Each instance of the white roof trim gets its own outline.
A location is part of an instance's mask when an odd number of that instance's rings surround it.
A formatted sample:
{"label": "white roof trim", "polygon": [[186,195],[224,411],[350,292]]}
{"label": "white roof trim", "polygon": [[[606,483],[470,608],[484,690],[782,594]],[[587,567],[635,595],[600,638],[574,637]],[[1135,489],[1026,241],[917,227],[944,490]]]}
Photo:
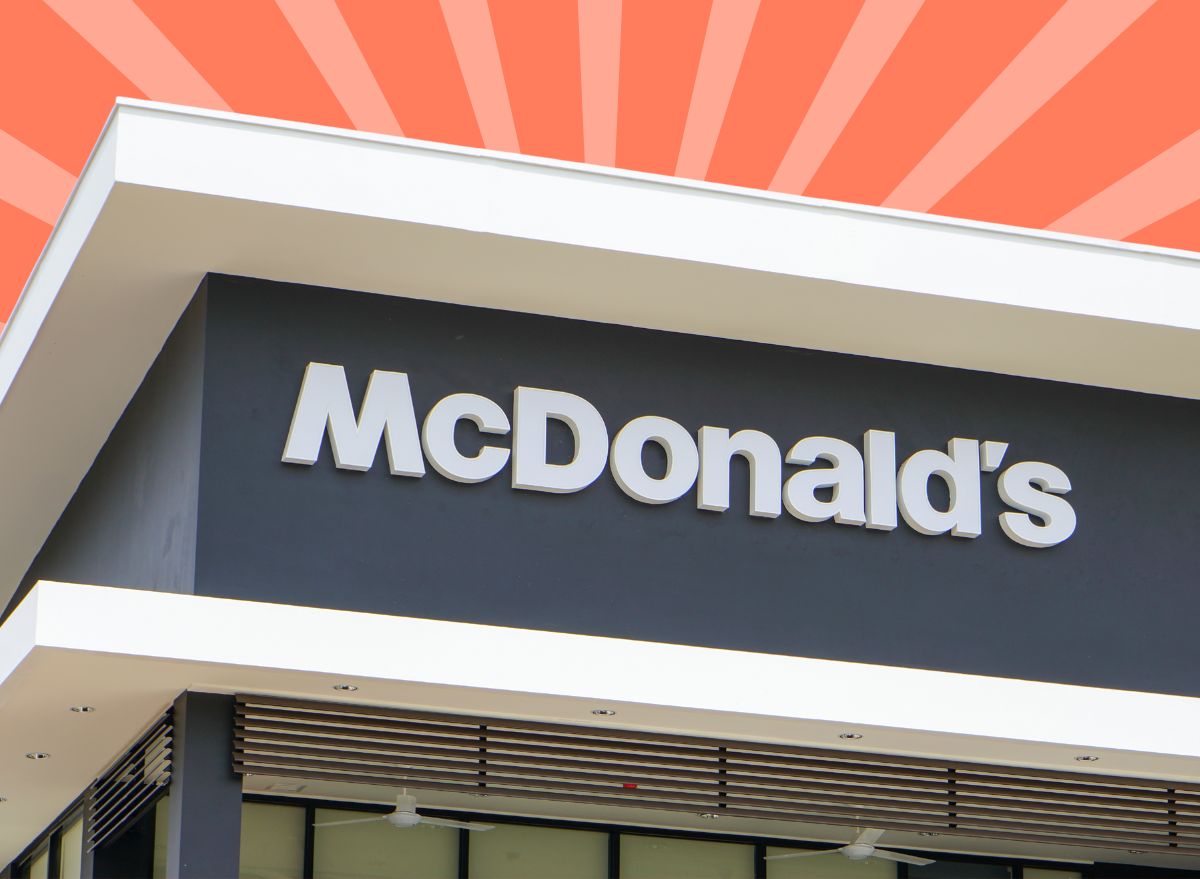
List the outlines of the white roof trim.
{"label": "white roof trim", "polygon": [[0,521],[0,603],[10,594],[75,489],[204,273],[213,271],[1054,379],[1195,398],[1200,397],[1200,259],[1194,254],[832,203],[681,180],[144,102],[121,101],[109,122],[0,340],[0,482],[6,493]]}
{"label": "white roof trim", "polygon": [[[41,582],[0,628],[0,699],[7,717],[0,771],[8,801],[0,809],[0,865],[8,860],[77,795],[180,691],[232,692],[251,692],[600,725],[844,748],[837,735],[850,729],[865,736],[855,745],[864,750],[1081,771],[1076,754],[1100,754],[1099,773],[1193,780],[1200,778],[1200,745],[1193,732],[1200,724],[1200,699],[616,639],[95,586]],[[597,721],[589,710],[599,706],[618,710],[617,718]],[[361,688],[347,698],[331,688],[344,681]],[[27,761],[24,752],[49,751],[49,761]],[[98,709],[84,717],[68,711],[77,703]]]}

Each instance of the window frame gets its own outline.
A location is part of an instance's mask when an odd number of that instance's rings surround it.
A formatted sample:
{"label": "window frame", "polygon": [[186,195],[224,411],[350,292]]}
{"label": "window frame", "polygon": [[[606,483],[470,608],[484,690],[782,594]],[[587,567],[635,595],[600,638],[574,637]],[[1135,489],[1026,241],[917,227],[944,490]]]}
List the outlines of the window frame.
{"label": "window frame", "polygon": [[50,879],[59,879],[61,871],[61,845],[63,832],[77,820],[84,821],[86,816],[86,792],[81,794],[62,812],[25,848],[11,861],[12,875],[13,879],[25,879],[29,876],[33,861],[44,852],[48,853],[47,873]]}
{"label": "window frame", "polygon": [[[754,848],[754,879],[767,879],[765,858],[767,847],[806,849],[832,846],[827,842],[813,842],[747,834],[664,828],[654,828],[620,824],[491,813],[485,811],[446,809],[422,806],[421,812],[430,816],[497,824],[505,824],[608,833],[609,838],[608,879],[620,879],[620,843],[622,836],[641,836],[698,840],[746,845]],[[305,846],[303,879],[313,879],[315,844],[314,816],[317,809],[333,809],[379,815],[391,813],[393,807],[380,803],[370,803],[253,793],[245,793],[242,801],[305,808]],[[1112,870],[1128,869],[1130,865],[1097,862],[1092,864],[952,854],[954,862],[1008,867],[1012,879],[1021,879],[1025,867],[1079,873],[1085,878],[1117,875]],[[458,879],[469,879],[470,832],[459,830]],[[1139,876],[1184,879],[1190,875],[1188,870],[1138,866]],[[905,849],[916,854],[947,861],[947,852]],[[909,879],[908,865],[897,863],[897,879]]]}

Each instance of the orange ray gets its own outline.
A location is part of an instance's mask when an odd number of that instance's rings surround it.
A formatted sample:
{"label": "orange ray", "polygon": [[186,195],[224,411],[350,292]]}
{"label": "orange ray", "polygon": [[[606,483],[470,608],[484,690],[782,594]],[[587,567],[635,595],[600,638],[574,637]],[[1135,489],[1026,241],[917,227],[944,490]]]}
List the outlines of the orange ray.
{"label": "orange ray", "polygon": [[134,0],[142,10],[237,112],[350,128],[350,120],[273,0],[208,0],[204,3],[189,3],[176,0]]}
{"label": "orange ray", "polygon": [[438,0],[407,0],[397,3],[374,0],[338,0],[337,4],[396,119],[409,137],[470,146],[483,146],[480,133],[457,59]]}
{"label": "orange ray", "polygon": [[1196,131],[1047,226],[1053,230],[1116,239],[1125,238],[1184,207],[1200,197],[1200,131]]}
{"label": "orange ray", "polygon": [[759,0],[714,0],[707,25],[696,78],[674,173],[678,176],[703,179],[706,175],[744,56],[759,6]]}
{"label": "orange ray", "polygon": [[672,174],[677,160],[711,5],[710,0],[632,0],[624,4],[621,23],[621,50],[617,115],[617,163],[620,167],[663,174]]}
{"label": "orange ray", "polygon": [[0,83],[0,127],[60,167],[78,174],[117,96],[143,97],[142,92],[90,46],[81,36],[39,0],[4,0],[0,33]]}
{"label": "orange ray", "polygon": [[490,149],[516,152],[520,149],[487,0],[441,0],[442,10],[484,144]]}
{"label": "orange ray", "polygon": [[74,176],[0,129],[0,199],[47,224],[54,224],[74,184]]}
{"label": "orange ray", "polygon": [[578,6],[569,2],[531,4],[523,0],[490,0],[489,7],[516,130],[524,153],[576,161],[583,160]]}
{"label": "orange ray", "polygon": [[866,0],[812,102],[770,184],[770,189],[796,193],[803,193],[880,71],[905,33],[924,0]]}
{"label": "orange ray", "polygon": [[861,6],[861,0],[815,3],[803,3],[792,0],[762,0],[707,173],[710,180],[763,189],[768,185]]}
{"label": "orange ray", "polygon": [[3,242],[3,258],[0,262],[0,322],[7,321],[15,303],[48,237],[51,227],[35,217],[0,200],[0,238]]}
{"label": "orange ray", "polygon": [[350,30],[333,0],[276,0],[279,8],[357,129],[399,135],[403,132]]}
{"label": "orange ray", "polygon": [[104,56],[145,94],[152,99],[219,109],[229,109],[228,105],[178,50],[131,0],[110,0],[102,4],[90,0],[45,0],[46,4]]}
{"label": "orange ray", "polygon": [[1146,11],[1153,0],[1125,0],[1121,2],[1095,3],[1090,0],[1069,0],[1040,31],[884,201],[887,206],[928,212],[984,159]]}
{"label": "orange ray", "polygon": [[1134,242],[1195,251],[1200,251],[1200,199],[1129,236],[1125,239]]}
{"label": "orange ray", "polygon": [[585,160],[590,163],[608,166],[616,165],[622,22],[622,0],[578,0],[583,139]]}
{"label": "orange ray", "polygon": [[1200,55],[1195,51],[1196,34],[1200,32],[1200,3],[1171,0],[1155,4],[1027,121],[933,208],[938,212],[1035,227],[1050,223],[1200,128],[1200,103],[1191,91],[1200,79]]}
{"label": "orange ray", "polygon": [[878,204],[886,197],[1057,10],[1064,0],[927,0],[806,189],[807,195],[866,204]]}

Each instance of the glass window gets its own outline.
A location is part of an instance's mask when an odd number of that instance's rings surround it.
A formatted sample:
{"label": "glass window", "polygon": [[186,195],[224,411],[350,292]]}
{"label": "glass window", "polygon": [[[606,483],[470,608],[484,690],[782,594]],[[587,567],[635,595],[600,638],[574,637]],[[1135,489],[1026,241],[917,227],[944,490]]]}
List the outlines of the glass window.
{"label": "glass window", "polygon": [[513,825],[499,825],[492,831],[472,832],[469,842],[469,874],[472,879],[606,879],[608,872],[608,833]]}
{"label": "glass window", "polygon": [[60,839],[60,866],[59,875],[60,879],[80,879],[82,872],[83,834],[83,824],[82,819],[77,819],[63,830]]}
{"label": "glass window", "polygon": [[633,835],[623,835],[621,839],[620,868],[622,879],[751,879],[754,875],[753,846],[685,839]]}
{"label": "glass window", "polygon": [[[411,828],[395,828],[382,820],[369,823],[315,828],[314,879],[441,879],[456,879],[458,860],[458,830],[418,825]],[[315,824],[372,817],[369,812],[341,810],[317,809]]]}
{"label": "glass window", "polygon": [[[839,854],[826,855],[767,862],[767,879],[895,879],[898,873],[895,863],[875,858],[858,861],[853,861]],[[792,852],[796,849],[769,847],[766,852],[767,856]]]}
{"label": "glass window", "polygon": [[256,803],[244,803],[242,809],[240,856],[240,879],[302,879],[304,864],[305,812],[304,808]]}
{"label": "glass window", "polygon": [[30,879],[49,879],[48,871],[49,869],[49,855],[48,850],[44,849],[41,853],[37,855],[31,860],[28,875]]}
{"label": "glass window", "polygon": [[1082,873],[1077,871],[1063,870],[1057,870],[1025,867],[1022,873],[1023,879],[1082,879]]}

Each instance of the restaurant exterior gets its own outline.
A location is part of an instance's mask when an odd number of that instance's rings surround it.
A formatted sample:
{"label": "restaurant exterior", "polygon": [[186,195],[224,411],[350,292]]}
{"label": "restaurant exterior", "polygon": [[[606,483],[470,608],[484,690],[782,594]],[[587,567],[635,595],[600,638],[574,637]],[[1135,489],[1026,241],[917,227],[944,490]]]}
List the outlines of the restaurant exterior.
{"label": "restaurant exterior", "polygon": [[1200,591],[1200,403],[1200,262],[1196,255],[144,102],[119,102],[0,340],[0,482],[6,493],[0,541],[0,694],[0,861],[7,877],[611,877],[1055,879],[1200,875]]}

